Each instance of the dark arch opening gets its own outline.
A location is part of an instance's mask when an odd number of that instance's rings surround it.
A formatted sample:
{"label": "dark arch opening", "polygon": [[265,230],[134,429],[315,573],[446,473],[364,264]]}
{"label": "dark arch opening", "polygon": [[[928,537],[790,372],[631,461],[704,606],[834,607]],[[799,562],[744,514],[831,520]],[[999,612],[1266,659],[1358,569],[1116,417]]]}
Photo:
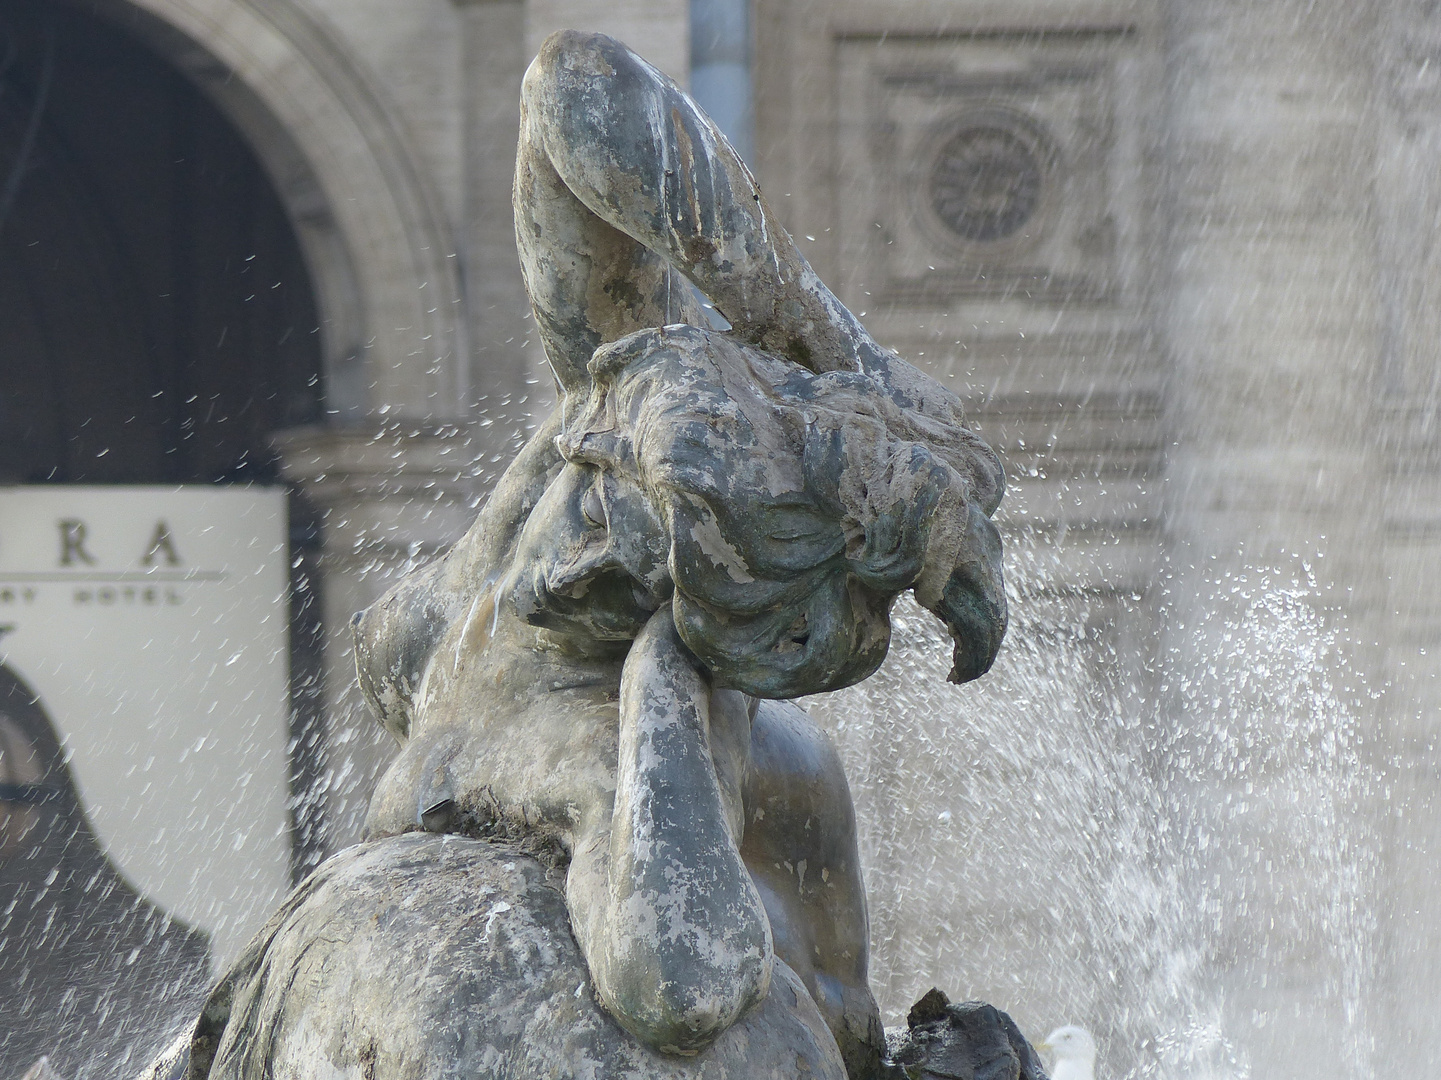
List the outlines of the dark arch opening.
{"label": "dark arch opening", "polygon": [[0,483],[194,483],[274,480],[276,464],[267,438],[272,431],[321,419],[321,346],[315,299],[294,231],[258,159],[226,117],[178,71],[114,23],[47,0],[2,0],[0,9],[0,300]]}
{"label": "dark arch opening", "polygon": [[0,663],[0,1075],[20,1077],[43,1055],[62,1077],[133,1077],[178,1032],[203,996],[208,983],[209,945],[206,935],[180,923],[139,895],[108,860],[87,820],[55,729],[40,700],[8,667]]}

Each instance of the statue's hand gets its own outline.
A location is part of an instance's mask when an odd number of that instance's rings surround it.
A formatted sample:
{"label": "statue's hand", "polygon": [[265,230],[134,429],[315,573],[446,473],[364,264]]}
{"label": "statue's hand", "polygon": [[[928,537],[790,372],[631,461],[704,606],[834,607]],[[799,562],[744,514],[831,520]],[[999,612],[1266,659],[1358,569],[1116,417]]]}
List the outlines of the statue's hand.
{"label": "statue's hand", "polygon": [[947,625],[954,644],[951,682],[962,683],[978,678],[989,670],[1000,648],[1008,620],[1002,568],[1002,547],[998,529],[975,501],[950,493],[942,498],[921,575],[914,588],[917,600]]}

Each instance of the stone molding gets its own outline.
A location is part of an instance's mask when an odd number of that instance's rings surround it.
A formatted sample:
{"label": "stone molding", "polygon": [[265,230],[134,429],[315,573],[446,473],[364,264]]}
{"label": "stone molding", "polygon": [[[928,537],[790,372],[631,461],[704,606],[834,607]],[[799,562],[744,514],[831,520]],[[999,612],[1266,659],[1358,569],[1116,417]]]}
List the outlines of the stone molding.
{"label": "stone molding", "polygon": [[457,424],[415,424],[399,421],[358,427],[304,427],[275,434],[271,440],[282,458],[281,475],[299,488],[325,514],[324,562],[361,560],[376,569],[390,569],[397,563],[424,562],[458,539],[470,525],[489,478],[477,460],[482,444],[468,427]]}

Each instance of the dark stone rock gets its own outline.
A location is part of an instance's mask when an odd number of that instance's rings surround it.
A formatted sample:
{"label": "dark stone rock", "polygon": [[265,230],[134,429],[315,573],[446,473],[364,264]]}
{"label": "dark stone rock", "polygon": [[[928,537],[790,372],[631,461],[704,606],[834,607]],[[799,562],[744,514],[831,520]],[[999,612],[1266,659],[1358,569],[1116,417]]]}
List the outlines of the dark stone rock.
{"label": "dark stone rock", "polygon": [[907,1029],[888,1031],[889,1049],[885,1080],[1047,1080],[1038,1055],[1007,1014],[984,1002],[974,1001],[951,1004],[941,991],[933,988],[912,1007],[907,1018]]}
{"label": "dark stone rock", "polygon": [[949,1005],[949,1000],[943,992],[934,987],[915,1003],[909,1011],[907,1018],[907,1028],[910,1029],[944,1019]]}

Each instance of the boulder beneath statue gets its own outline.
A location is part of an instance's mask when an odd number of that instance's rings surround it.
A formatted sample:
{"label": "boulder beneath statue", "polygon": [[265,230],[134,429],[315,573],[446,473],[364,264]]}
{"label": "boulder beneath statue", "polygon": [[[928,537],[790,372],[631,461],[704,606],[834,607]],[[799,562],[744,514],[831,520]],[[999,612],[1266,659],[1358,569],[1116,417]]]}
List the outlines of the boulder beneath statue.
{"label": "boulder beneath statue", "polygon": [[910,1008],[905,1029],[888,1029],[887,1080],[1047,1080],[1038,1055],[1009,1016],[985,1002],[973,1001],[951,1004],[943,992],[933,988]]}
{"label": "boulder beneath statue", "polygon": [[657,1053],[630,1036],[595,1002],[554,869],[512,843],[414,833],[359,845],[335,855],[297,889],[214,989],[190,1037],[152,1067],[148,1077],[229,1080],[404,1077],[410,1080],[479,1076],[656,1080],[703,1077],[707,1080],[846,1080],[834,1039],[808,993],[790,968],[778,961],[767,999],[703,1052],[691,1058]]}

